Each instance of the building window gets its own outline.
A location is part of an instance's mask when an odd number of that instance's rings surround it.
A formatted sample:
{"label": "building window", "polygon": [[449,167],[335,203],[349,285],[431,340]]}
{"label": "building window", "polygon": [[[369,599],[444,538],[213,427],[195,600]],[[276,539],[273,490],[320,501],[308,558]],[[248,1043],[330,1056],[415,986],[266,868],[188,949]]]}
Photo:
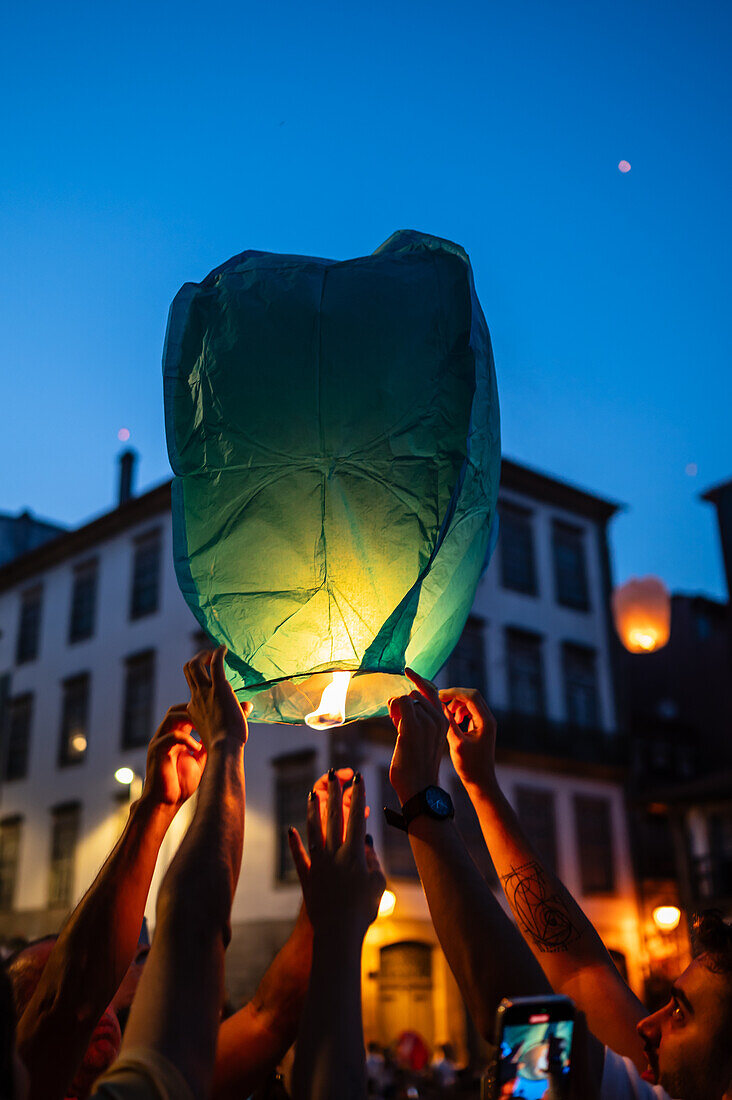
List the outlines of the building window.
{"label": "building window", "polygon": [[[418,879],[418,874],[412,853],[407,833],[384,822],[382,830],[382,846],[385,871],[388,877],[407,878]],[[401,806],[389,780],[389,767],[384,767],[381,772],[381,806],[388,807],[397,812],[401,812]]]}
{"label": "building window", "polygon": [[510,628],[506,631],[506,647],[508,678],[508,691],[509,705],[512,712],[529,716],[542,716],[545,712],[545,701],[542,650],[542,638],[538,635],[518,629]]}
{"label": "building window", "polygon": [[556,597],[558,603],[569,608],[585,611],[589,609],[589,602],[584,533],[582,529],[555,520],[552,526],[552,536]]}
{"label": "building window", "polygon": [[22,819],[17,816],[0,821],[0,911],[7,911],[12,910],[14,904],[19,858]]}
{"label": "building window", "polygon": [[152,734],[155,680],[155,651],[149,650],[130,656],[125,663],[125,686],[123,716],[122,747],[126,749],[146,746],[151,738]]}
{"label": "building window", "polygon": [[132,587],[130,609],[130,618],[134,620],[155,613],[158,609],[159,599],[161,545],[159,533],[155,532],[136,541],[134,553]]}
{"label": "building window", "polygon": [[485,697],[487,696],[487,659],[485,639],[485,627],[483,621],[476,617],[470,615],[455,648],[447,663],[447,675],[450,684],[475,688]]}
{"label": "building window", "polygon": [[307,749],[302,752],[287,755],[274,760],[275,778],[276,863],[276,880],[283,883],[296,883],[298,879],[289,849],[288,829],[291,825],[297,829],[306,844],[307,842],[307,799],[315,781],[315,750]]}
{"label": "building window", "polygon": [[536,572],[532,518],[531,512],[526,509],[504,502],[499,506],[500,524],[499,532],[501,583],[504,588],[530,595],[536,595],[538,590]]}
{"label": "building window", "polygon": [[599,724],[599,704],[596,667],[596,655],[593,649],[578,645],[567,643],[563,647],[563,668],[566,714],[566,719],[569,725],[585,728],[597,728]]}
{"label": "building window", "polygon": [[78,803],[68,803],[52,809],[52,823],[49,892],[49,908],[69,908],[73,899],[75,859],[80,820],[80,807]]}
{"label": "building window", "polygon": [[22,664],[35,660],[38,656],[40,637],[42,598],[42,588],[38,586],[22,594],[20,615],[16,649],[16,664]]}
{"label": "building window", "polygon": [[200,652],[212,652],[216,647],[216,643],[212,641],[207,632],[200,628],[192,634],[193,644],[193,655],[196,655]]}
{"label": "building window", "polygon": [[33,695],[29,693],[13,698],[9,703],[8,735],[5,753],[3,774],[6,781],[26,778],[27,773],[33,706]]}
{"label": "building window", "polygon": [[59,754],[59,766],[65,766],[82,762],[86,755],[88,740],[88,718],[90,674],[84,673],[65,680],[62,685],[63,694]]}
{"label": "building window", "polygon": [[515,788],[515,800],[516,812],[522,827],[534,849],[551,870],[557,872],[557,840],[554,791],[546,789],[520,785]]}
{"label": "building window", "polygon": [[70,644],[87,639],[93,636],[95,622],[98,566],[96,561],[86,563],[76,568],[74,572],[68,639]]}
{"label": "building window", "polygon": [[607,798],[583,795],[575,795],[574,801],[576,830],[578,842],[580,874],[582,890],[584,895],[611,893],[615,891],[615,875],[610,802]]}

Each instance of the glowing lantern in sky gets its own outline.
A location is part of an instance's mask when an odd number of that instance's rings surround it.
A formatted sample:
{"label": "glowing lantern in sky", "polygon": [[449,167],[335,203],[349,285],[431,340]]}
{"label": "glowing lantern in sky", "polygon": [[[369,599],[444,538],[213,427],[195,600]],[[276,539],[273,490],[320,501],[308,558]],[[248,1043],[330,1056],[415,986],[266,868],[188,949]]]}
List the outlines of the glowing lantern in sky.
{"label": "glowing lantern in sky", "polygon": [[625,647],[632,653],[648,653],[661,648],[667,644],[670,633],[670,597],[667,588],[659,578],[649,576],[642,578],[632,578],[613,592],[612,603],[616,629]]}
{"label": "glowing lantern in sky", "polygon": [[496,536],[495,511],[500,469],[499,409],[490,340],[465,251],[451,242],[406,230],[395,234],[372,255],[343,262],[249,251],[233,258],[198,284],[185,284],[171,306],[164,356],[166,427],[173,482],[174,555],[178,581],[188,604],[213,639],[228,646],[228,675],[240,700],[252,699],[254,721],[304,722],[321,727],[385,712],[386,699],[410,686],[402,675],[406,664],[430,678],[440,669],[459,637]]}

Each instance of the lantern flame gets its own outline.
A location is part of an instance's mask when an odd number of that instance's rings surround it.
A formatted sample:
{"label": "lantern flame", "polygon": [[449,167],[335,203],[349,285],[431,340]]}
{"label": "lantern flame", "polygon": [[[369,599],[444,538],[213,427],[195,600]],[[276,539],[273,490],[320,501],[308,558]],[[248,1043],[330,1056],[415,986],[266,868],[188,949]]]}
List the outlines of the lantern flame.
{"label": "lantern flame", "polygon": [[346,713],[346,698],[352,673],[348,671],[334,671],[331,683],[324,688],[318,709],[305,716],[305,721],[308,726],[318,729],[325,729],[334,727],[344,724]]}

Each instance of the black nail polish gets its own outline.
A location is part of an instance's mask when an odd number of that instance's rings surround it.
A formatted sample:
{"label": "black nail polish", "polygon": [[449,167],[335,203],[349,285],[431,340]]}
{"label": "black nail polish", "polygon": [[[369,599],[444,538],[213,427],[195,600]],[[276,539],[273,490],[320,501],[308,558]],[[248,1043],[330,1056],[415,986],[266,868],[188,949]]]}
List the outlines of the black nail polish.
{"label": "black nail polish", "polygon": [[317,797],[316,793],[315,792],[313,788],[309,793],[309,800],[311,801],[315,801]]}
{"label": "black nail polish", "polygon": [[328,774],[328,780],[331,781],[335,779],[335,770],[332,766],[328,771],[327,776]]}
{"label": "black nail polish", "polygon": [[365,834],[365,842],[368,847],[373,848],[374,844],[373,837],[369,834]]}
{"label": "black nail polish", "polygon": [[354,784],[361,783],[362,781],[362,776],[360,772],[356,772],[353,778],[353,782]]}
{"label": "black nail polish", "polygon": [[292,837],[294,834],[294,829],[292,826],[288,826],[288,827],[287,831],[289,836]]}

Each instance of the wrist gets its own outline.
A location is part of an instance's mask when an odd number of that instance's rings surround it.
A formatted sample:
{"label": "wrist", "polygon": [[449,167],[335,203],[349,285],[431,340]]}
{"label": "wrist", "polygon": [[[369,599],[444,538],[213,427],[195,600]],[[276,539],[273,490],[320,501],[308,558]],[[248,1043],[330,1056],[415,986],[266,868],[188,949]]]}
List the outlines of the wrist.
{"label": "wrist", "polygon": [[130,817],[144,825],[159,826],[166,829],[172,821],[180,807],[159,801],[152,792],[144,790],[139,799],[130,805]]}
{"label": "wrist", "polygon": [[421,777],[411,777],[404,779],[400,777],[395,777],[392,781],[392,785],[402,807],[413,797],[430,786],[439,786],[439,776],[430,775],[426,775]]}
{"label": "wrist", "polygon": [[323,952],[332,957],[343,958],[361,954],[362,946],[368,926],[363,928],[352,920],[347,919],[332,923],[324,921],[313,929],[313,954]]}

